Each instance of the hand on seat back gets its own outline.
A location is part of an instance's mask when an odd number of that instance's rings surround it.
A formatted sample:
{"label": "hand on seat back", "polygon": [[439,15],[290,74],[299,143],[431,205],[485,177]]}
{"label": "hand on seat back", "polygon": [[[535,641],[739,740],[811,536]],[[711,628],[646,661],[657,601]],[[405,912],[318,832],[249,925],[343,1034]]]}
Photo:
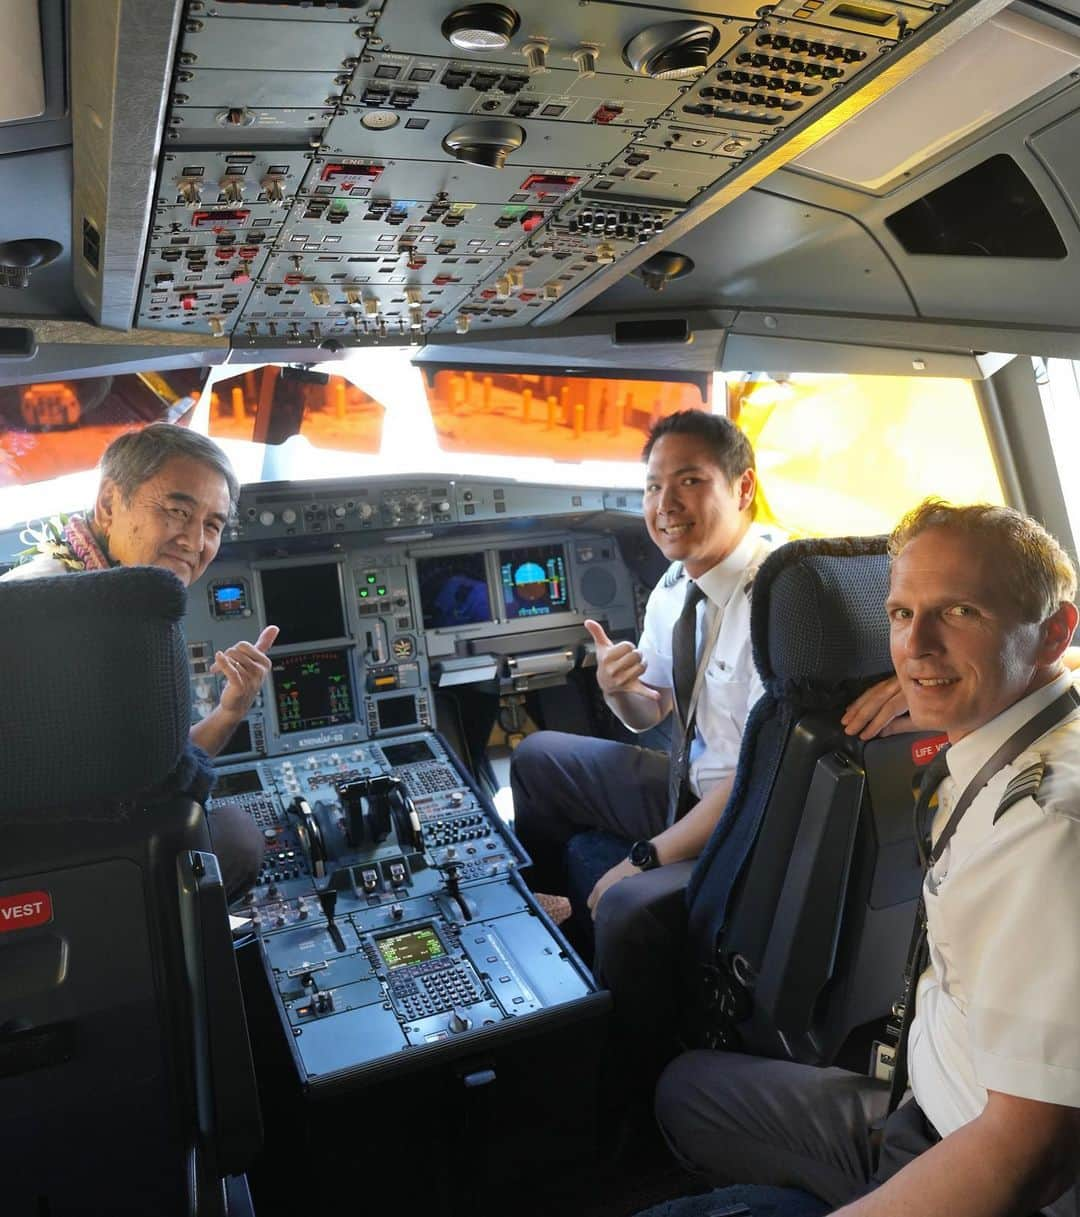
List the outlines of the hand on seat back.
{"label": "hand on seat back", "polygon": [[906,701],[897,678],[893,676],[876,683],[867,689],[848,706],[841,720],[846,734],[858,737],[865,741],[873,738],[912,730]]}

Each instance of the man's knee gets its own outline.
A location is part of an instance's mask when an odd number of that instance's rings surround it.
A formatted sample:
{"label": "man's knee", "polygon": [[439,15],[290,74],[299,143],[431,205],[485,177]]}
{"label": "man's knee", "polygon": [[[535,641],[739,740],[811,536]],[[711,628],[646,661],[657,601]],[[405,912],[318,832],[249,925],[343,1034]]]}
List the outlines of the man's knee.
{"label": "man's knee", "polygon": [[[673,1153],[688,1169],[705,1172],[720,1180],[739,1178],[738,1171],[725,1161],[725,1148],[730,1136],[742,1131],[734,1114],[746,1099],[745,1094],[727,1096],[732,1087],[741,1091],[748,1079],[739,1082],[740,1071],[737,1067],[728,1069],[723,1066],[728,1055],[704,1050],[695,1050],[681,1054],[665,1068],[656,1087],[654,1105],[657,1122]],[[727,1116],[732,1116],[730,1127],[725,1126]]]}
{"label": "man's knee", "polygon": [[689,1111],[689,1096],[696,1090],[697,1080],[695,1076],[697,1052],[689,1052],[681,1055],[669,1064],[661,1075],[656,1088],[654,1099],[654,1108],[657,1121],[664,1135],[675,1154],[686,1164],[691,1165],[686,1150],[687,1142],[692,1139],[687,1135],[691,1123]]}
{"label": "man's knee", "polygon": [[595,909],[594,922],[594,932],[599,949],[601,943],[623,943],[636,940],[642,936],[649,916],[648,904],[631,876],[607,888]]}
{"label": "man's knee", "polygon": [[553,763],[552,752],[559,732],[540,731],[529,735],[513,750],[510,762],[511,781],[528,790],[535,788],[538,781],[542,782],[545,774],[551,771]]}

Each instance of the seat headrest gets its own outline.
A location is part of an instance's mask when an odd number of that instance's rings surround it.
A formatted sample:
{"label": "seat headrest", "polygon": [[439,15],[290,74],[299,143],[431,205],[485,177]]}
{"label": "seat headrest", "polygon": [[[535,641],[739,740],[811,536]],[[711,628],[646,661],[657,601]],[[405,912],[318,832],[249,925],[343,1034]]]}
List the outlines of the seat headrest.
{"label": "seat headrest", "polygon": [[5,679],[0,709],[0,818],[13,818],[35,809],[127,799],[160,783],[173,771],[186,743],[191,719],[186,650],[181,624],[186,605],[186,591],[175,575],[157,568],[119,568],[110,571],[68,574],[58,577],[0,582],[0,669]]}
{"label": "seat headrest", "polygon": [[763,563],[754,580],[751,619],[751,634],[755,661],[766,685],[778,681],[835,685],[891,672],[889,629],[884,607],[890,579],[885,536],[799,540],[776,549]]}

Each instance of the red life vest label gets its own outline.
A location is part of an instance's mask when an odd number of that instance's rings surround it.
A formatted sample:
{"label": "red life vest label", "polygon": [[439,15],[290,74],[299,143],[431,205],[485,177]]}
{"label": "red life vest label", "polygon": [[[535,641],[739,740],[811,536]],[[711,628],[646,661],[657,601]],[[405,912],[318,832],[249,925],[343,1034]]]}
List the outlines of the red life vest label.
{"label": "red life vest label", "polygon": [[929,764],[943,747],[949,743],[947,734],[942,734],[937,736],[921,739],[912,744],[911,749],[912,760],[916,766],[924,766]]}
{"label": "red life vest label", "polygon": [[51,898],[48,892],[39,890],[19,893],[0,897],[0,933],[15,930],[28,929],[46,924],[52,920],[53,914]]}

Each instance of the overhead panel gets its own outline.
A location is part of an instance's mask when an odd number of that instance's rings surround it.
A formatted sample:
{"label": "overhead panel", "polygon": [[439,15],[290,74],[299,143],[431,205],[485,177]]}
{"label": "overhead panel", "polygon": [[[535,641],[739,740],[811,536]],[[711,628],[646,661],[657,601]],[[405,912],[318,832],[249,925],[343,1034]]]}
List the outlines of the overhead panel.
{"label": "overhead panel", "polygon": [[429,333],[523,324],[564,313],[569,301],[595,293],[623,261],[664,247],[669,226],[680,232],[720,189],[766,157],[779,137],[805,125],[908,39],[914,44],[952,15],[995,0],[957,0],[951,5],[873,0],[783,0],[772,8],[751,0],[699,0],[694,5],[536,0],[470,4],[452,0],[264,4],[190,0],[184,12],[138,319],[142,325],[231,334],[237,343],[420,340]]}

